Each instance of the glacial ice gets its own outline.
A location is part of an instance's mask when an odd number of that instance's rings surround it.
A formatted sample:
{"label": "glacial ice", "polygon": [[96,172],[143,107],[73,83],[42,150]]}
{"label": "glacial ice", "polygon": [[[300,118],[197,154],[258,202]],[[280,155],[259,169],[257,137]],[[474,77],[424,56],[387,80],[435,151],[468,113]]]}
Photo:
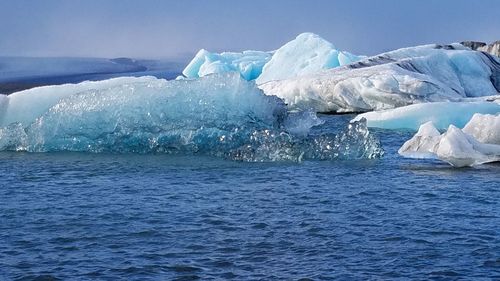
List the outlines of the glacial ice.
{"label": "glacial ice", "polygon": [[294,39],[275,51],[269,62],[265,64],[261,75],[255,80],[259,84],[274,80],[281,80],[314,73],[327,69],[333,68],[349,64],[362,58],[347,52],[337,50],[334,45],[317,35],[312,33],[302,33]]}
{"label": "glacial ice", "polygon": [[[450,125],[445,133],[441,134],[430,121],[422,125],[416,135],[409,140],[399,149],[398,153],[404,157],[415,158],[426,158],[439,159],[446,162],[455,167],[473,166],[485,163],[500,161],[500,139],[498,134],[500,122],[500,116],[476,114],[466,126],[463,130],[451,125]],[[483,121],[493,121],[488,123]]]}
{"label": "glacial ice", "polygon": [[449,125],[453,125],[462,129],[475,113],[492,114],[500,113],[500,104],[495,102],[479,101],[476,102],[441,102],[414,104],[393,109],[363,113],[354,118],[354,120],[366,119],[368,127],[373,127],[387,129],[404,129],[417,130],[423,124],[430,121],[437,129],[446,129]]}
{"label": "glacial ice", "polygon": [[71,96],[80,92],[91,91],[98,91],[134,83],[141,82],[145,83],[155,81],[155,77],[143,77],[139,78],[129,77],[124,77],[94,82],[88,81],[77,84],[70,84],[38,87],[14,93],[8,96],[0,95],[0,105],[2,109],[0,112],[0,126],[6,126],[14,122],[18,122],[26,125],[32,123],[38,117],[47,111],[62,99]]}
{"label": "glacial ice", "polygon": [[474,114],[470,121],[464,126],[463,131],[466,133],[471,135],[479,141],[483,143],[498,144],[500,145],[500,115],[484,114]]}
{"label": "glacial ice", "polygon": [[241,53],[231,52],[224,52],[220,54],[212,53],[202,49],[195,56],[182,72],[186,78],[197,78],[216,73],[233,72],[238,72],[246,80],[254,80],[261,74],[264,64],[270,60],[271,56],[271,52],[253,51],[245,51]]}
{"label": "glacial ice", "polygon": [[151,77],[114,79],[98,82],[86,82],[74,85],[66,85],[36,88],[1,98],[0,103],[1,126],[0,131],[0,150],[39,152],[64,151],[127,153],[172,153],[203,154],[243,161],[299,161],[307,159],[362,159],[379,157],[383,153],[378,139],[369,132],[364,120],[350,124],[345,132],[335,135],[331,134],[311,135],[308,129],[322,123],[313,112],[288,113],[286,106],[280,98],[265,95],[253,82],[244,81],[237,73],[227,73],[196,79],[168,81]]}
{"label": "glacial ice", "polygon": [[275,95],[284,99],[291,109],[311,109],[317,112],[362,112],[395,108],[416,103],[446,101],[462,101],[466,98],[496,95],[500,90],[500,63],[497,58],[485,53],[473,51],[459,44],[451,45],[427,45],[401,49],[364,59],[348,65],[312,74],[276,81],[269,81],[258,86],[268,95]]}
{"label": "glacial ice", "polygon": [[441,134],[431,121],[429,121],[421,125],[417,133],[413,136],[411,140],[406,142],[398,151],[399,154],[409,158],[436,158],[434,149],[435,149],[436,144],[440,142]]}
{"label": "glacial ice", "polygon": [[295,77],[296,76],[314,73],[322,70],[345,65],[358,60],[363,57],[354,55],[348,52],[337,50],[333,45],[316,34],[308,33],[302,33],[293,40],[289,42],[274,52],[252,51],[244,51],[240,53],[233,52],[213,53],[207,51],[203,49],[199,51],[182,72],[186,78],[197,78],[216,73],[233,72],[239,72],[242,77],[246,80],[252,80],[256,79],[256,83],[263,83],[272,80],[276,80]]}

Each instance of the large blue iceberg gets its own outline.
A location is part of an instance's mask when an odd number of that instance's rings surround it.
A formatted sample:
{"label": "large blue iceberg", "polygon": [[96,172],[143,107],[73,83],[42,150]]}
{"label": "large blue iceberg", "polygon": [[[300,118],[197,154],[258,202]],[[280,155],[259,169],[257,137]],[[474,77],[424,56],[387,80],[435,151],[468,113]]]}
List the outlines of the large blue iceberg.
{"label": "large blue iceberg", "polygon": [[237,72],[246,80],[252,80],[256,79],[256,83],[263,83],[272,80],[279,80],[317,72],[323,70],[345,65],[363,58],[347,52],[338,50],[329,42],[315,34],[309,33],[303,33],[277,50],[272,52],[254,51],[246,51],[239,53],[234,52],[212,53],[203,49],[199,51],[183,71],[183,75],[187,78],[197,78],[216,73],[233,72]]}
{"label": "large blue iceberg", "polygon": [[33,89],[1,97],[0,102],[0,150],[7,150],[37,152],[68,151],[126,153],[167,153],[204,154],[244,161],[300,161],[304,159],[354,159],[379,157],[382,153],[379,142],[368,130],[364,121],[350,124],[346,131],[338,135],[310,135],[309,128],[322,123],[313,112],[290,113],[282,100],[274,96],[267,96],[252,82],[246,82],[239,74],[229,73],[191,80],[168,81],[151,77],[114,79],[98,82],[86,82],[74,85],[51,86]]}
{"label": "large blue iceberg", "polygon": [[500,63],[497,58],[482,52],[473,51],[459,44],[450,45],[429,45],[400,49],[372,57],[367,58],[345,66],[308,75],[277,81],[271,81],[258,86],[267,94],[279,96],[293,109],[311,109],[318,112],[362,112],[387,109],[418,103],[444,101],[461,101],[465,98],[496,95],[500,90]]}

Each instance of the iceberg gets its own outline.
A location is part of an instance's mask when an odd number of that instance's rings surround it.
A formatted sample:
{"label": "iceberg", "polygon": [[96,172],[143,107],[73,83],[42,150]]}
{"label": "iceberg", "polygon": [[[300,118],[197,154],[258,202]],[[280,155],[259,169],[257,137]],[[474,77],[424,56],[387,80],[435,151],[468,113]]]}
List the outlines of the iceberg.
{"label": "iceberg", "polygon": [[309,130],[313,126],[321,125],[322,121],[313,112],[290,113],[282,100],[274,96],[267,96],[252,82],[247,82],[236,73],[215,74],[198,79],[168,81],[151,77],[111,79],[104,81],[36,88],[0,98],[0,150],[36,152],[71,151],[98,153],[169,153],[202,154],[242,161],[288,161],[344,159],[363,159],[380,157],[383,151],[377,138],[370,133],[364,119],[349,125],[345,132],[336,135],[330,134],[312,135]]}
{"label": "iceberg", "polygon": [[334,45],[317,35],[312,33],[302,33],[294,39],[275,51],[269,62],[265,64],[261,75],[255,80],[259,84],[274,80],[281,80],[314,73],[323,70],[337,67],[357,61],[362,58],[347,52],[337,50]]}
{"label": "iceberg", "polygon": [[[441,134],[430,121],[422,125],[416,135],[409,140],[399,149],[398,153],[404,157],[415,158],[424,158],[439,159],[448,163],[453,166],[458,167],[473,166],[486,163],[500,161],[500,141],[499,134],[500,116],[476,114],[462,130],[451,124],[445,133]],[[483,121],[491,121],[489,124]]]}
{"label": "iceberg", "polygon": [[185,68],[182,73],[187,78],[197,78],[216,73],[233,72],[237,72],[246,80],[254,80],[261,74],[263,66],[271,59],[271,52],[253,51],[245,51],[241,53],[231,52],[224,52],[220,54],[212,53],[202,49],[195,56]]}
{"label": "iceberg", "polygon": [[348,65],[316,73],[278,81],[269,81],[258,86],[268,95],[275,95],[284,99],[291,109],[311,109],[317,112],[334,112],[339,113],[352,112],[356,113],[394,108],[417,103],[447,101],[462,101],[466,98],[497,95],[500,90],[500,63],[496,57],[486,53],[473,51],[459,44],[445,45],[438,45],[434,44],[400,49],[364,59]]}
{"label": "iceberg", "polygon": [[269,81],[295,77],[301,75],[309,74],[328,69],[348,64],[363,58],[347,52],[337,50],[333,45],[316,34],[310,33],[302,33],[293,40],[289,42],[277,50],[272,52],[256,51],[244,51],[240,53],[234,52],[213,53],[203,49],[200,50],[186,67],[182,73],[186,78],[197,78],[216,73],[233,72],[238,72],[246,80],[256,80],[257,83],[263,83]]}
{"label": "iceberg", "polygon": [[480,101],[470,102],[440,102],[416,104],[386,110],[369,112],[357,115],[353,120],[359,120],[362,118],[366,119],[368,127],[373,127],[385,129],[404,129],[417,130],[423,123],[432,122],[435,127],[439,129],[445,129],[451,125],[458,127],[463,128],[476,113],[489,114],[493,114],[500,113],[500,104],[494,102]]}

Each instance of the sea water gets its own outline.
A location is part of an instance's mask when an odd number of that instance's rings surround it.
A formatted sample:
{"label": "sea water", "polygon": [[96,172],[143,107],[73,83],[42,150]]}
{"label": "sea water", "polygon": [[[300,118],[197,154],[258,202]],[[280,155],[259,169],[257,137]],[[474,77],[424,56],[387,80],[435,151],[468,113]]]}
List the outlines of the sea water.
{"label": "sea water", "polygon": [[[295,280],[438,279],[500,279],[500,165],[494,164],[471,168],[455,169],[446,164],[430,160],[420,161],[401,158],[396,151],[413,132],[379,130],[374,132],[381,140],[385,153],[381,159],[256,163],[233,161],[208,156],[192,155],[84,153],[46,153],[0,152],[0,280],[218,280],[223,279],[246,280]],[[353,116],[322,116],[324,124],[314,129],[318,132],[339,132]]]}

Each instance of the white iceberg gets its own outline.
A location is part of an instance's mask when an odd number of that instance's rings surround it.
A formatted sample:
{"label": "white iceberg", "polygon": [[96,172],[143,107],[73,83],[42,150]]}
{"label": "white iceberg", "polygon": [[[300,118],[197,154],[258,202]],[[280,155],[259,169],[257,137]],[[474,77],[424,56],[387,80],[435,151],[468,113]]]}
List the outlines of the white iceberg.
{"label": "white iceberg", "polygon": [[[486,115],[476,114],[466,126],[462,130],[450,124],[446,132],[442,134],[433,126],[432,122],[428,122],[422,125],[416,135],[409,140],[399,149],[398,153],[404,157],[415,158],[428,158],[439,159],[448,163],[453,166],[457,167],[472,166],[492,162],[500,161],[500,140],[498,132],[500,131],[500,116]],[[489,123],[484,123],[484,120],[493,121]]]}
{"label": "white iceberg", "polygon": [[445,129],[451,125],[458,127],[463,128],[468,121],[477,113],[486,114],[493,114],[500,113],[500,104],[495,102],[479,101],[474,102],[441,102],[414,104],[393,109],[369,112],[357,115],[353,120],[358,120],[365,118],[369,127],[373,127],[385,129],[404,129],[417,130],[423,124],[427,122],[432,122],[435,127],[439,129]]}
{"label": "white iceberg", "polygon": [[271,59],[271,52],[253,51],[245,51],[241,53],[231,52],[224,52],[220,54],[212,53],[202,49],[195,56],[185,68],[182,73],[187,78],[197,78],[216,73],[233,72],[237,72],[246,80],[252,80],[257,78],[261,74],[263,66]]}
{"label": "white iceberg", "polygon": [[270,61],[265,64],[261,75],[255,80],[259,84],[274,80],[281,80],[298,76],[310,74],[323,70],[337,67],[349,64],[362,58],[354,55],[348,52],[337,50],[334,45],[317,35],[312,33],[302,33],[294,39],[275,51]]}
{"label": "white iceberg", "polygon": [[459,44],[445,45],[428,45],[401,49],[364,59],[348,65],[316,73],[278,81],[269,81],[258,86],[267,94],[280,96],[293,109],[311,109],[317,112],[362,112],[395,108],[416,103],[444,101],[459,101],[465,98],[497,95],[500,90],[500,63],[497,58],[485,53],[473,51]]}

